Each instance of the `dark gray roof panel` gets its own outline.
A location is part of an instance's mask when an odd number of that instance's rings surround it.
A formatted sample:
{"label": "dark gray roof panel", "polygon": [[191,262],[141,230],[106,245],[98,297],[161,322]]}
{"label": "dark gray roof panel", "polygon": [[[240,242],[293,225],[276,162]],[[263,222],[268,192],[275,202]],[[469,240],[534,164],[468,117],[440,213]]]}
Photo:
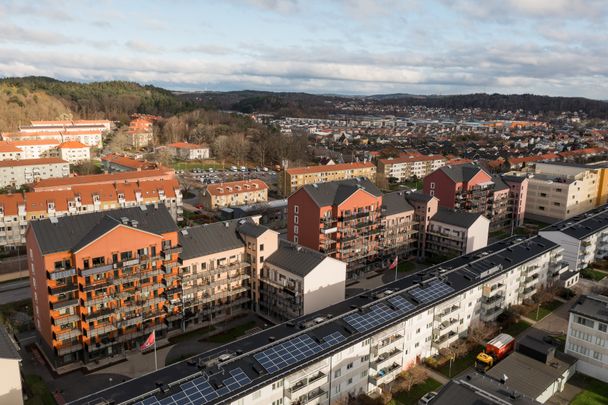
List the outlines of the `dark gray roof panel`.
{"label": "dark gray roof panel", "polygon": [[185,229],[179,233],[179,242],[183,249],[180,257],[185,260],[207,255],[222,251],[239,248],[244,246],[244,242],[240,234],[240,229],[246,226],[249,230],[249,224],[256,226],[250,218],[244,218],[233,220],[201,225]]}
{"label": "dark gray roof panel", "polygon": [[406,198],[410,201],[414,201],[425,202],[425,203],[433,199],[434,197],[423,193],[418,191],[414,191],[416,192],[411,192],[407,193]]}
{"label": "dark gray roof panel", "polygon": [[286,270],[301,277],[304,277],[317,267],[326,257],[325,255],[319,252],[287,241],[281,240],[278,249],[265,260],[267,262]]}
{"label": "dark gray roof panel", "polygon": [[570,311],[573,313],[581,315],[604,323],[608,323],[608,297],[601,295],[589,295],[580,297],[576,303],[572,307]]}
{"label": "dark gray roof panel", "polygon": [[439,207],[438,212],[430,220],[440,222],[442,223],[457,226],[464,228],[468,228],[476,222],[482,215],[478,213],[472,213],[457,211],[443,207]]}
{"label": "dark gray roof panel", "polygon": [[461,165],[447,165],[442,167],[438,169],[445,173],[449,177],[455,182],[461,183],[470,181],[473,177],[481,171],[484,171],[481,167],[471,164],[465,164]]}
{"label": "dark gray roof panel", "polygon": [[387,216],[394,215],[400,213],[409,211],[413,211],[415,209],[406,201],[407,194],[402,191],[396,191],[388,194],[384,194],[383,198],[382,207],[382,215]]}
{"label": "dark gray roof panel", "polygon": [[43,254],[78,249],[94,240],[114,227],[116,221],[121,222],[121,218],[128,218],[130,222],[125,225],[129,227],[132,220],[138,221],[137,228],[151,233],[160,234],[178,231],[177,226],[166,207],[161,203],[156,206],[150,205],[143,207],[132,207],[93,213],[69,216],[33,221],[30,224]]}
{"label": "dark gray roof panel", "polygon": [[608,226],[608,204],[579,215],[553,224],[541,230],[547,232],[554,231],[561,232],[576,239],[581,240],[591,235],[606,229]]}
{"label": "dark gray roof panel", "polygon": [[247,221],[247,222],[239,226],[238,229],[239,232],[245,235],[254,237],[256,238],[260,236],[268,230],[269,230],[267,227],[259,225],[249,221]]}
{"label": "dark gray roof panel", "polygon": [[303,187],[303,188],[319,206],[324,206],[337,205],[343,202],[359,189],[362,189],[375,196],[382,196],[381,192],[371,181],[366,178],[359,178],[355,179],[351,179],[324,183],[310,184]]}
{"label": "dark gray roof panel", "polygon": [[18,348],[16,344],[10,337],[9,333],[4,326],[0,325],[0,359],[11,359],[20,360],[22,359],[18,351]]}

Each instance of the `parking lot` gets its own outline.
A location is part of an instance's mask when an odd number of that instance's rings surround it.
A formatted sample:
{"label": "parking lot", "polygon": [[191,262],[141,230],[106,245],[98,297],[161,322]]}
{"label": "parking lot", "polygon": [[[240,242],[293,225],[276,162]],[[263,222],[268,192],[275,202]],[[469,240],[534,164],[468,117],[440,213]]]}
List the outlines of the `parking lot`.
{"label": "parking lot", "polygon": [[189,181],[194,185],[203,185],[234,181],[254,179],[259,179],[263,181],[271,187],[277,184],[277,172],[266,168],[259,167],[251,168],[231,166],[225,169],[193,169],[189,171],[180,170],[176,171],[177,175],[184,181]]}

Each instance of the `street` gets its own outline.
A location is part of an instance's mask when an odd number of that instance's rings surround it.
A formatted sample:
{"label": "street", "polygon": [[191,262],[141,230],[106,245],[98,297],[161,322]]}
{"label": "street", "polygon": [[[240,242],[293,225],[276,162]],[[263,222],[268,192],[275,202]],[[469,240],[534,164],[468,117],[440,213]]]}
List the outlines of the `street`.
{"label": "street", "polygon": [[29,284],[29,279],[24,280],[18,280],[4,283],[0,285],[0,304],[5,304],[20,301],[27,299],[31,299],[31,290]]}

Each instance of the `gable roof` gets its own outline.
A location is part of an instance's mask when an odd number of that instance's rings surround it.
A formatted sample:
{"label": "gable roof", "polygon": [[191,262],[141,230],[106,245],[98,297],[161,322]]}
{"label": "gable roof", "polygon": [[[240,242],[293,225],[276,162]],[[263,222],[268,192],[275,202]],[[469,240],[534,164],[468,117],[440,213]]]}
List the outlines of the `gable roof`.
{"label": "gable roof", "polygon": [[238,231],[242,234],[254,237],[256,238],[260,236],[270,229],[266,227],[256,224],[252,222],[246,222],[238,227]]}
{"label": "gable roof", "polygon": [[[43,254],[47,254],[57,252],[77,250],[112,229],[118,224],[122,224],[121,218],[127,218],[131,221],[135,219],[138,223],[136,228],[150,233],[161,234],[178,231],[178,229],[169,212],[163,204],[158,204],[158,206],[148,205],[144,208],[140,207],[123,208],[109,211],[53,218],[34,221],[30,222],[30,228],[34,233]],[[125,225],[132,227],[130,222]]]}
{"label": "gable roof", "polygon": [[285,240],[280,240],[278,249],[265,259],[267,262],[301,277],[304,277],[317,267],[326,257],[325,255],[319,252],[296,244]]}
{"label": "gable roof", "polygon": [[319,207],[323,206],[338,205],[344,201],[357,191],[361,189],[377,197],[383,196],[381,192],[371,181],[366,178],[351,179],[329,182],[305,185],[302,189],[316,202]]}
{"label": "gable roof", "polygon": [[431,221],[435,221],[464,228],[468,228],[476,222],[483,214],[465,212],[461,211],[457,211],[443,207],[439,207],[438,211],[431,219]]}
{"label": "gable roof", "polygon": [[485,171],[480,167],[475,165],[469,164],[462,164],[464,165],[448,166],[444,166],[436,170],[442,171],[451,179],[455,182],[459,183],[468,182],[476,175],[481,171]]}
{"label": "gable roof", "polygon": [[403,212],[409,211],[413,211],[414,209],[406,200],[407,193],[401,191],[395,191],[397,192],[388,193],[383,195],[382,206],[382,215],[387,216],[394,215]]}
{"label": "gable roof", "polygon": [[179,242],[183,249],[180,257],[185,260],[191,259],[195,257],[203,256],[222,251],[236,249],[244,246],[244,242],[240,234],[240,228],[248,223],[253,224],[253,220],[249,218],[243,218],[241,219],[211,223],[184,229],[179,234]]}

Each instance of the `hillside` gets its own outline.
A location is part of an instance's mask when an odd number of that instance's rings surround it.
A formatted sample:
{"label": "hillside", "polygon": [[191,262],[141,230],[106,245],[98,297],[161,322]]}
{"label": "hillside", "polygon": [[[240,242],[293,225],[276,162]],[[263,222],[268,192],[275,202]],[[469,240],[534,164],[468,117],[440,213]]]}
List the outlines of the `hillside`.
{"label": "hillside", "polygon": [[[23,78],[8,78],[0,80],[0,88],[8,87],[15,89],[18,93],[48,95],[44,100],[39,99],[41,113],[46,109],[52,113],[52,106],[62,105],[76,118],[104,118],[126,122],[131,113],[143,113],[168,116],[188,109],[189,102],[177,98],[172,92],[153,86],[143,86],[133,82],[115,81],[84,83],[61,81],[44,77],[25,77]],[[31,113],[27,112],[26,104],[21,105],[15,102],[13,106],[18,107],[16,112],[20,117]],[[9,120],[3,114],[0,119]]]}
{"label": "hillside", "polygon": [[20,124],[27,124],[32,120],[37,120],[67,118],[71,117],[71,112],[69,108],[58,99],[42,91],[32,91],[22,87],[15,86],[5,83],[0,83],[0,132],[13,131],[17,129]]}

